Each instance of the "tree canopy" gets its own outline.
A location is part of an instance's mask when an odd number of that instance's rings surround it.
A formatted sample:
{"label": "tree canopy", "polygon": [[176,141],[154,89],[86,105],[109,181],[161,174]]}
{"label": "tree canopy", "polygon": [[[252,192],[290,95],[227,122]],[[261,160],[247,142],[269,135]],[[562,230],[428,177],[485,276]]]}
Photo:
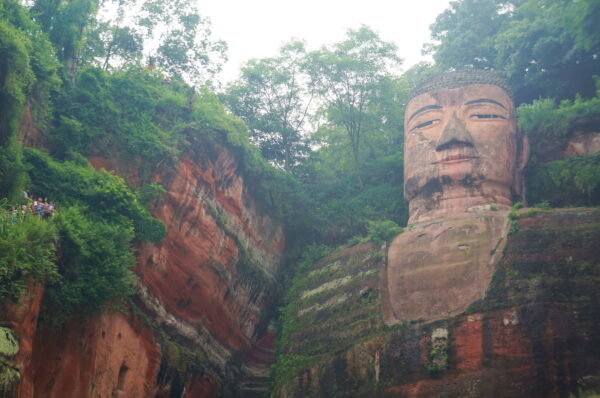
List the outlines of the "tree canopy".
{"label": "tree canopy", "polygon": [[[226,60],[226,44],[212,36],[210,21],[192,0],[135,0],[31,0],[26,8],[16,0],[0,0],[0,106],[0,198],[7,197],[16,204],[24,187],[59,201],[64,211],[46,230],[56,233],[63,249],[55,267],[46,267],[54,243],[47,242],[43,268],[53,281],[48,294],[70,311],[99,309],[107,299],[121,299],[129,293],[132,282],[133,245],[139,240],[158,241],[164,234],[164,226],[149,214],[147,207],[165,191],[150,178],[160,168],[172,167],[201,138],[226,144],[239,160],[239,168],[253,195],[287,225],[288,241],[293,243],[324,242],[331,245],[359,241],[366,235],[379,241],[407,222],[407,206],[403,199],[403,115],[408,95],[415,82],[435,72],[461,68],[488,68],[506,76],[514,88],[522,125],[534,143],[528,174],[533,199],[559,205],[598,204],[599,157],[585,155],[571,159],[545,159],[548,146],[564,141],[569,130],[595,117],[599,111],[593,76],[600,70],[600,3],[595,0],[455,0],[431,27],[432,41],[427,47],[436,64],[419,64],[401,74],[400,50],[366,25],[347,30],[345,38],[310,52],[306,43],[297,39],[284,44],[275,56],[249,61],[219,96],[213,92],[215,76]],[[100,153],[119,160],[138,176],[137,185],[129,184],[112,174],[93,170],[84,157]],[[22,148],[17,137],[23,114],[48,134],[47,154]],[[23,231],[11,230],[9,240],[23,239]],[[95,248],[94,235],[101,241]]]}
{"label": "tree canopy", "polygon": [[450,8],[439,15],[431,28],[433,42],[426,46],[426,50],[433,55],[439,68],[490,68],[505,76],[515,91],[515,97],[518,104],[542,97],[550,97],[558,99],[574,98],[576,93],[589,98],[595,95],[593,75],[600,69],[599,45],[600,29],[596,22],[600,13],[597,1],[519,0],[506,1],[496,0],[458,0],[450,3]]}
{"label": "tree canopy", "polygon": [[312,116],[311,105],[314,100],[314,92],[306,85],[307,78],[304,68],[306,54],[303,42],[295,41],[283,45],[277,57],[251,60],[242,68],[239,79],[228,86],[222,98],[234,114],[241,118],[250,127],[252,140],[257,144],[265,158],[287,171],[293,171],[308,154],[307,127]]}
{"label": "tree canopy", "polygon": [[361,149],[365,134],[377,128],[377,121],[371,111],[376,102],[374,97],[385,80],[393,78],[401,62],[397,54],[397,47],[392,43],[383,41],[373,30],[366,26],[355,29],[349,29],[345,40],[323,48],[308,55],[307,66],[311,86],[322,99],[322,112],[325,116],[326,121],[334,127],[342,128],[348,137],[355,167],[359,168],[361,161]]}

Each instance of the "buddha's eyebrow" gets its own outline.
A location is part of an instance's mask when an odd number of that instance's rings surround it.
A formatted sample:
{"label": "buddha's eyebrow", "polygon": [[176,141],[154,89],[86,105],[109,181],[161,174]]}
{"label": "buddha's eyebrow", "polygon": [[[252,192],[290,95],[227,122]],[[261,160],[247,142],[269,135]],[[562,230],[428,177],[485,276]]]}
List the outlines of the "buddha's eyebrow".
{"label": "buddha's eyebrow", "polygon": [[433,109],[442,109],[442,106],[436,105],[428,105],[421,108],[416,111],[409,117],[408,121],[410,121],[413,117],[422,112]]}
{"label": "buddha's eyebrow", "polygon": [[507,110],[505,106],[500,103],[496,101],[491,99],[481,98],[482,99],[478,99],[466,102],[465,105],[469,105],[479,103],[491,103],[499,106],[506,110]]}

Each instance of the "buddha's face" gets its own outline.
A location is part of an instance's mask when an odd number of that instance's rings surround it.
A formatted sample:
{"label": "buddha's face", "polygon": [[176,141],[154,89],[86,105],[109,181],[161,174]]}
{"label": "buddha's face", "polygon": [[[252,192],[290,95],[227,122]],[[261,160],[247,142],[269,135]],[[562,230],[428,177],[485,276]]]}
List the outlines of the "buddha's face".
{"label": "buddha's face", "polygon": [[471,195],[488,196],[494,199],[489,201],[510,204],[512,187],[517,165],[517,131],[514,106],[508,94],[499,86],[484,84],[473,84],[453,89],[442,89],[422,94],[414,98],[408,103],[405,115],[405,196],[408,201],[418,196],[424,197],[444,195],[445,186],[455,186],[462,187],[462,195]]}

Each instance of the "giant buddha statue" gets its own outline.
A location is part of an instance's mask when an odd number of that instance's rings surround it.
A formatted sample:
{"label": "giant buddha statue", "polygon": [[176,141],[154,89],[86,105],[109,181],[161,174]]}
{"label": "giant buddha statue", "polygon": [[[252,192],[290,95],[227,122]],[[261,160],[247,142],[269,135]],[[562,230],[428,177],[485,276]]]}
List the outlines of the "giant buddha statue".
{"label": "giant buddha statue", "polygon": [[409,204],[409,225],[406,231],[394,239],[388,251],[388,264],[383,282],[387,296],[384,307],[385,319],[391,323],[408,320],[434,320],[462,313],[472,303],[483,296],[490,281],[493,269],[501,254],[508,228],[507,212],[514,201],[523,200],[524,191],[521,173],[527,161],[528,147],[526,139],[517,127],[515,109],[507,83],[491,71],[469,70],[444,73],[422,82],[412,92],[405,111],[404,182],[404,195]]}

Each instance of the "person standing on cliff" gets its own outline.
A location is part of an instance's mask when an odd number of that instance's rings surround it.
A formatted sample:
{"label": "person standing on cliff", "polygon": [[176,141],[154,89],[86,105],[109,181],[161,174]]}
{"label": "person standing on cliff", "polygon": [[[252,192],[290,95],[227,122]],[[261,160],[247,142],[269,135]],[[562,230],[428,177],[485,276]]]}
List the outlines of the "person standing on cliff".
{"label": "person standing on cliff", "polygon": [[507,83],[492,71],[468,70],[444,73],[426,80],[413,89],[405,111],[404,197],[409,203],[409,226],[405,232],[394,239],[389,249],[387,270],[383,288],[387,298],[384,313],[387,322],[392,323],[412,319],[434,320],[458,314],[483,295],[490,281],[493,267],[497,263],[502,243],[507,232],[507,213],[514,201],[524,196],[523,180],[521,174],[527,160],[529,146],[526,139],[517,126],[515,109]]}

